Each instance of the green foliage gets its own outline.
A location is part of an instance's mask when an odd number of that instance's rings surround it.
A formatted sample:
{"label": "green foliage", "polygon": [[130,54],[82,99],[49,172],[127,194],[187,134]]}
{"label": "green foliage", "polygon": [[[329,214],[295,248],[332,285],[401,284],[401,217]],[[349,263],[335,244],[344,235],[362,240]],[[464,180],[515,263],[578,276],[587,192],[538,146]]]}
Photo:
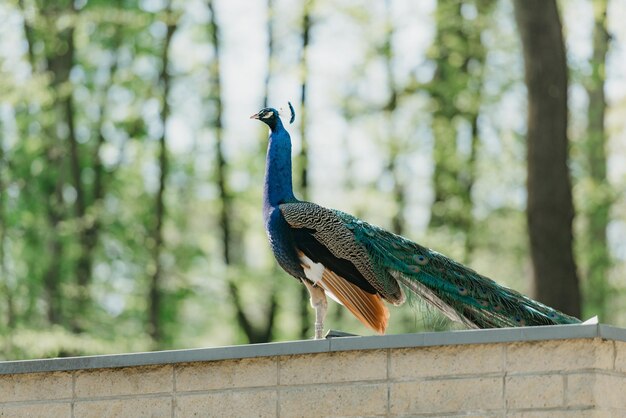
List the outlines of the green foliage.
{"label": "green foliage", "polygon": [[[215,1],[221,28],[221,66],[216,68],[206,2],[173,1],[171,16],[162,1],[115,0],[63,1],[23,0],[0,3],[0,72],[0,356],[9,359],[135,351],[155,348],[149,332],[150,274],[159,266],[162,272],[160,321],[163,327],[159,348],[176,348],[249,342],[238,321],[228,282],[235,283],[250,322],[261,330],[269,321],[271,294],[277,295],[273,340],[293,339],[299,334],[300,284],[277,269],[264,235],[260,210],[265,131],[242,127],[263,100],[250,86],[261,85],[265,35],[247,25],[262,14],[255,9],[240,19],[226,1]],[[523,80],[519,48],[509,3],[492,0],[441,1],[433,11],[427,5],[319,0],[312,9],[307,95],[308,193],[311,200],[352,213],[444,253],[513,288],[527,293],[530,271],[524,215]],[[269,101],[278,107],[289,98],[295,101],[300,75],[296,58],[301,35],[301,8],[274,9],[275,52]],[[615,192],[625,180],[591,181],[585,161],[595,147],[574,143],[574,164],[578,213],[599,217],[598,206],[615,203],[607,221],[622,232],[625,195]],[[222,133],[234,262],[224,265],[215,159],[216,127],[215,70],[221,71],[224,127]],[[392,309],[389,333],[451,328],[452,324],[427,309]],[[158,140],[165,127],[170,170],[164,191],[163,245],[158,260],[154,260],[155,203],[160,172]],[[618,308],[625,261],[615,254],[606,270],[615,293],[605,292],[600,303]],[[166,28],[169,21],[177,25],[169,57],[170,95],[164,99],[160,72]],[[333,328],[360,334],[365,328],[336,304],[331,304],[327,322]],[[579,239],[577,246],[583,266],[590,266],[597,249],[593,240]],[[587,79],[582,65],[572,64],[575,86]],[[300,150],[299,119],[291,129],[296,153]],[[160,113],[166,99],[172,115],[164,128]],[[613,309],[615,322],[624,322],[622,309]],[[581,221],[576,233],[582,237],[589,221]],[[446,221],[428,230],[430,217]],[[575,115],[584,111],[572,104]]]}

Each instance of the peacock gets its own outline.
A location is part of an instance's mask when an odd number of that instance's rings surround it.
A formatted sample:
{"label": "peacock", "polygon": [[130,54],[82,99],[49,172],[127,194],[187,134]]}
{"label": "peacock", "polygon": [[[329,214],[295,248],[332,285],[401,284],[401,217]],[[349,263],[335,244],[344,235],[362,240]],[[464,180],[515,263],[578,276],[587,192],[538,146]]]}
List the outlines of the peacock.
{"label": "peacock", "polygon": [[[291,139],[275,108],[264,108],[249,118],[260,120],[270,128],[263,193],[263,218],[271,249],[279,265],[288,273],[303,283],[309,291],[311,305],[315,311],[315,339],[322,338],[327,304],[326,295],[341,304],[366,326],[383,335],[388,324],[389,312],[383,300],[397,306],[405,302],[406,294],[416,295],[443,312],[446,316],[471,328],[489,328],[580,323],[579,319],[569,316],[505,287],[459,263],[437,252],[338,210],[329,209],[310,202],[298,200],[292,191]],[[290,103],[291,124],[296,116]]]}

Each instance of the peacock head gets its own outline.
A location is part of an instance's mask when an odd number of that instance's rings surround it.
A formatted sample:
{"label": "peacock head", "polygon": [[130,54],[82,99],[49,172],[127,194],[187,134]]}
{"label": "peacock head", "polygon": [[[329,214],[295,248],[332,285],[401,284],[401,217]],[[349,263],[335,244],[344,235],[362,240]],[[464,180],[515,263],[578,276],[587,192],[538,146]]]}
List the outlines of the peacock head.
{"label": "peacock head", "polygon": [[250,119],[257,119],[263,122],[268,125],[270,129],[274,129],[279,119],[279,113],[276,109],[270,108],[264,108],[257,113],[251,116]]}
{"label": "peacock head", "polygon": [[[250,119],[257,119],[263,122],[269,126],[273,131],[276,126],[279,120],[279,111],[273,108],[263,108],[257,113],[251,116]],[[290,102],[288,102],[289,108],[291,113],[290,120],[290,125],[295,119],[295,112]]]}

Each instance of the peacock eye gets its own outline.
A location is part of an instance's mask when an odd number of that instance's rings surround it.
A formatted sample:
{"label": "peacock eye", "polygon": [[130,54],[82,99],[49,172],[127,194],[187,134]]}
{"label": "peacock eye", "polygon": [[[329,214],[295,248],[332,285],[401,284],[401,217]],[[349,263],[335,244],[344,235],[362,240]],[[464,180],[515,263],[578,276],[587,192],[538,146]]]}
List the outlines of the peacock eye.
{"label": "peacock eye", "polygon": [[263,119],[267,119],[273,116],[273,112],[271,111],[263,115],[262,116]]}

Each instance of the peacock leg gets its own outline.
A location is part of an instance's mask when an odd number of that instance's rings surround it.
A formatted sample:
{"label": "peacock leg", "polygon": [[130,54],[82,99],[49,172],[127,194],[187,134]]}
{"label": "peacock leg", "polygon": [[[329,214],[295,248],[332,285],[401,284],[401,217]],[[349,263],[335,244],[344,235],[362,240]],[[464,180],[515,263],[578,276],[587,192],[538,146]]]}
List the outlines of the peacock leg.
{"label": "peacock leg", "polygon": [[323,336],[323,331],[324,327],[323,324],[325,317],[327,309],[327,302],[324,290],[317,286],[310,284],[307,280],[303,280],[303,282],[307,288],[309,292],[310,296],[310,302],[315,311],[315,339],[321,339]]}

